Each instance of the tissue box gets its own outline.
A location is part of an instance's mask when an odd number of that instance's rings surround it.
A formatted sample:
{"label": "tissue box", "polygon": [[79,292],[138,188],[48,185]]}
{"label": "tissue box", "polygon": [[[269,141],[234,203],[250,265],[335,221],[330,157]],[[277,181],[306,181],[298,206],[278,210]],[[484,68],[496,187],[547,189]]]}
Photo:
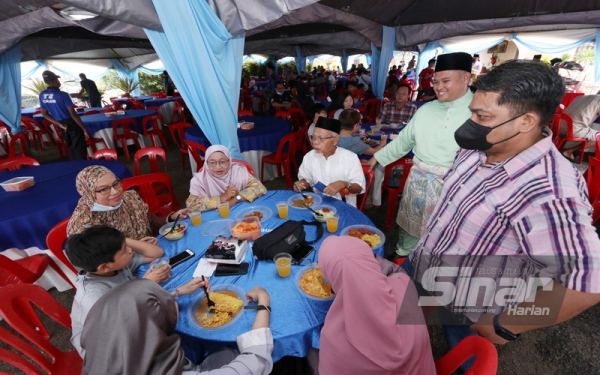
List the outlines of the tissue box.
{"label": "tissue box", "polygon": [[222,237],[220,236],[215,238],[215,239],[206,251],[205,255],[208,261],[216,263],[233,264],[239,264],[244,260],[247,250],[248,245],[246,240],[241,240],[231,237]]}

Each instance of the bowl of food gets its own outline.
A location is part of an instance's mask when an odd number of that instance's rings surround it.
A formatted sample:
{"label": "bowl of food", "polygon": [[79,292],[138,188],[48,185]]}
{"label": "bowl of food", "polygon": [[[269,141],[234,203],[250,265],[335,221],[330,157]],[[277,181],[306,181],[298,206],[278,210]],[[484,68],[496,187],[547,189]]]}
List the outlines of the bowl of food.
{"label": "bowl of food", "polygon": [[299,291],[309,299],[322,301],[327,300],[332,300],[335,296],[328,281],[325,278],[318,264],[311,264],[301,269],[295,276],[295,284]]}
{"label": "bowl of food", "polygon": [[116,114],[119,115],[125,115],[125,110],[120,110],[116,111]]}
{"label": "bowl of food", "polygon": [[307,197],[306,199],[300,194],[296,194],[290,197],[287,202],[289,206],[294,208],[301,209],[306,209],[304,204],[312,208],[314,206],[318,206],[322,203],[322,198],[318,194],[312,193],[303,193]]}
{"label": "bowl of food", "polygon": [[168,223],[163,226],[159,229],[159,234],[164,236],[167,239],[172,241],[181,239],[185,235],[188,225],[187,223],[178,221],[174,227],[172,225],[176,223]]}
{"label": "bowl of food", "polygon": [[16,177],[8,180],[1,183],[0,184],[6,192],[10,192],[21,191],[29,188],[35,185],[34,178],[35,177],[29,176],[25,177]]}
{"label": "bowl of food", "polygon": [[236,214],[235,218],[239,220],[245,217],[250,217],[254,216],[258,217],[261,222],[268,220],[272,217],[272,210],[265,206],[252,205],[254,206],[247,207],[241,210]]}
{"label": "bowl of food", "polygon": [[[315,212],[311,212],[317,221],[322,222],[326,222],[327,218],[335,215],[337,211],[333,206],[325,204],[321,204],[321,205],[313,207],[312,208]],[[314,213],[316,212],[320,214],[322,215],[320,216]]]}
{"label": "bowl of food", "polygon": [[385,235],[378,229],[372,226],[360,224],[351,225],[343,229],[340,235],[343,236],[349,236],[357,238],[362,240],[368,244],[372,249],[376,249],[383,246],[385,242]]}
{"label": "bowl of food", "polygon": [[243,217],[240,219],[236,220],[234,225],[231,229],[232,236],[239,239],[254,240],[258,239],[261,235],[261,228],[260,219],[256,216],[251,216],[247,217]]}
{"label": "bowl of food", "polygon": [[246,299],[244,290],[237,286],[232,284],[212,285],[209,292],[210,299],[215,303],[215,308],[214,312],[208,310],[208,303],[205,293],[201,292],[198,296],[198,300],[192,304],[188,312],[189,321],[198,328],[204,330],[217,330],[230,326],[240,319],[244,312],[244,302]]}
{"label": "bowl of food", "polygon": [[239,125],[242,130],[250,130],[254,128],[254,123],[252,122],[245,122]]}
{"label": "bowl of food", "polygon": [[105,112],[105,114],[104,112],[105,116],[110,118],[118,116],[117,115],[117,113],[115,112]]}

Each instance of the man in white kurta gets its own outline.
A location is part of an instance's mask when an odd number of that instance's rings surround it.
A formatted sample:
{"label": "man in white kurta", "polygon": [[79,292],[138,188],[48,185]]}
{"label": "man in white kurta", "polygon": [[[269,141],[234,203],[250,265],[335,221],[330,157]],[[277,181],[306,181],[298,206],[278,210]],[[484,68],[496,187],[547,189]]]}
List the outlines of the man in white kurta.
{"label": "man in white kurta", "polygon": [[346,193],[346,202],[356,208],[356,195],[365,192],[365,178],[361,163],[356,154],[343,148],[337,147],[341,126],[339,121],[331,118],[320,117],[317,122],[311,141],[313,149],[304,156],[298,175],[299,181],[295,184],[297,188],[304,190],[310,187],[317,190],[314,185],[320,182],[326,187],[320,192],[342,200],[342,194]]}
{"label": "man in white kurta", "polygon": [[399,159],[413,149],[414,156],[412,168],[405,184],[396,221],[400,227],[399,241],[396,252],[397,256],[407,256],[417,244],[421,236],[425,231],[427,222],[437,203],[443,186],[443,178],[452,163],[459,148],[454,138],[454,133],[471,115],[469,105],[473,96],[468,87],[471,70],[471,56],[466,53],[452,53],[439,56],[436,64],[433,84],[438,100],[427,103],[420,108],[410,122],[400,133],[398,137],[374,155],[368,164],[373,167],[378,163],[385,166]]}

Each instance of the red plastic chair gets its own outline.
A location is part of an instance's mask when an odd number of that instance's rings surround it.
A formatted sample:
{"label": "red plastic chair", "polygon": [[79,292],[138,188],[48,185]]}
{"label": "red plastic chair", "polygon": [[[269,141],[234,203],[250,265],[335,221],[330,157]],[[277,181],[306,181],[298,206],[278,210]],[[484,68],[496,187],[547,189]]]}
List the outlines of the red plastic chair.
{"label": "red plastic chair", "polygon": [[[579,164],[582,163],[585,150],[587,142],[587,139],[583,138],[575,138],[573,134],[573,122],[572,118],[568,115],[564,113],[560,113],[560,115],[555,114],[553,119],[553,123],[552,130],[555,136],[555,144],[558,150],[562,153],[564,150],[567,141],[576,142],[581,142],[581,151],[579,157]],[[567,127],[567,133],[564,137],[560,135],[560,126],[562,122],[561,120],[563,120]]]}
{"label": "red plastic chair", "polygon": [[135,99],[130,99],[126,101],[129,105],[129,109],[145,109],[144,103],[142,101]]}
{"label": "red plastic chair", "polygon": [[488,340],[479,336],[468,336],[445,355],[435,363],[438,375],[449,375],[453,373],[467,360],[473,356],[476,356],[475,361],[471,367],[466,372],[467,375],[494,375],[497,373],[498,359],[497,351],[494,345]]}
{"label": "red plastic chair", "polygon": [[600,159],[593,157],[588,157],[589,167],[587,171],[586,176],[589,198],[593,208],[593,212],[592,217],[594,224],[600,217]]}
{"label": "red plastic chair", "polygon": [[185,157],[188,153],[188,148],[184,145],[183,141],[185,140],[185,130],[193,125],[183,122],[173,123],[168,127],[174,142],[178,147],[180,151],[181,160],[182,166],[182,170],[185,170]]}
{"label": "red plastic chair", "polygon": [[23,156],[17,157],[5,159],[0,161],[0,171],[6,170],[11,171],[17,170],[23,167],[27,167],[40,166],[39,162],[35,159],[30,157]]}
{"label": "red plastic chair", "polygon": [[63,157],[63,151],[67,159],[70,159],[66,142],[61,131],[58,126],[48,120],[44,120],[44,125],[48,130],[49,135],[56,146],[58,150],[61,157]]}
{"label": "red plastic chair", "polygon": [[307,119],[306,114],[303,109],[297,108],[289,108],[287,111],[290,113],[291,117],[292,131],[297,131],[301,129],[307,122]]}
{"label": "red plastic chair", "polygon": [[111,149],[102,149],[95,151],[92,157],[93,160],[111,160],[116,161],[118,160],[118,156],[116,151]]}
{"label": "red plastic chair", "polygon": [[[164,216],[174,211],[179,210],[179,204],[175,196],[173,191],[171,179],[169,175],[165,173],[154,173],[145,175],[127,178],[122,181],[123,189],[125,190],[132,188],[139,193],[142,198],[148,205],[150,211],[159,216]],[[157,193],[157,190],[164,190],[166,188],[168,192],[164,194]]]}
{"label": "red plastic chair", "polygon": [[99,143],[103,145],[102,149],[108,149],[108,146],[103,138],[90,138],[86,140],[86,144],[88,148],[88,160],[90,157],[90,152],[93,156],[98,150],[99,149],[95,146]]}
{"label": "red plastic chair", "polygon": [[167,173],[166,166],[166,155],[165,150],[159,147],[146,147],[137,151],[134,156],[134,176],[141,176],[141,170],[140,165],[143,158],[147,156],[149,161],[150,169],[150,173],[159,173],[161,172],[158,161],[158,157],[162,158],[164,167],[164,172]]}
{"label": "red plastic chair", "polygon": [[113,136],[114,141],[116,146],[119,141],[123,149],[124,154],[127,160],[131,160],[130,159],[129,151],[127,145],[127,140],[132,140],[137,148],[140,149],[142,148],[138,140],[138,134],[131,129],[136,127],[136,120],[132,118],[125,118],[123,119],[119,119],[112,122]]}
{"label": "red plastic chair", "polygon": [[[382,185],[382,189],[388,192],[388,209],[386,219],[386,227],[391,228],[393,223],[394,215],[396,208],[396,204],[398,197],[403,191],[406,180],[412,167],[413,162],[412,158],[402,158],[390,164],[385,167],[384,178]],[[398,188],[390,188],[388,184],[390,174],[393,168],[399,166],[403,166],[403,170],[400,182]]]}
{"label": "red plastic chair", "polygon": [[335,110],[330,111],[328,117],[330,118],[334,118],[335,113],[337,112],[337,109]]}
{"label": "red plastic chair", "polygon": [[[9,159],[17,156],[30,156],[27,150],[27,144],[29,139],[27,132],[21,131],[11,137],[9,144]],[[19,151],[17,151],[17,145],[19,145]]]}
{"label": "red plastic chair", "polygon": [[196,169],[198,173],[201,170],[204,164],[204,159],[201,157],[200,152],[205,156],[207,148],[204,145],[184,139],[183,142],[187,148],[189,153],[194,159],[196,163],[197,168]]}
{"label": "red plastic chair", "polygon": [[594,157],[597,159],[600,159],[600,133],[597,133],[596,136],[596,144]]}
{"label": "red plastic chair", "polygon": [[276,108],[277,111],[274,116],[275,118],[279,118],[289,120],[291,116],[291,113],[288,111],[281,110]]}
{"label": "red plastic chair", "polygon": [[96,110],[91,110],[89,111],[85,112],[81,115],[83,116],[86,116],[100,113],[100,111]]}
{"label": "red plastic chair", "polygon": [[67,236],[67,228],[70,218],[70,216],[61,221],[52,228],[48,234],[46,238],[46,244],[48,248],[61,262],[77,275],[78,272],[68,259],[65,254],[63,245],[66,240]]}
{"label": "red plastic chair", "polygon": [[185,107],[179,104],[179,103],[177,104],[176,104],[172,111],[171,122],[171,124],[180,123],[185,122]]}
{"label": "red plastic chair", "polygon": [[244,165],[248,171],[253,177],[254,175],[254,171],[251,165],[245,161],[243,160],[233,159],[232,162],[233,163]]}
{"label": "red plastic chair", "polygon": [[22,283],[33,283],[40,278],[48,266],[52,267],[54,270],[74,288],[74,286],[69,279],[52,259],[48,255],[42,254],[33,255],[22,259],[12,260],[7,257],[0,254],[0,287],[7,285]]}
{"label": "red plastic chair", "polygon": [[379,99],[373,98],[375,99],[369,99],[363,102],[363,103],[365,110],[365,118],[362,120],[366,123],[371,122],[375,122],[377,116],[381,109],[382,101]]}
{"label": "red plastic chair", "polygon": [[[290,163],[290,156],[295,154],[295,149],[297,133],[292,133],[285,136],[280,142],[276,153],[263,156],[261,160],[261,181],[264,181],[264,164],[276,164],[278,177],[281,177],[281,169],[282,165],[285,173],[286,183],[289,190],[293,188]],[[287,151],[283,150],[287,147]]]}
{"label": "red plastic chair", "polygon": [[0,145],[6,150],[10,149],[9,148],[10,139],[12,135],[12,133],[9,127],[7,126],[0,120]]}
{"label": "red plastic chair", "polygon": [[[10,332],[0,327],[0,340],[19,352],[12,351],[2,348],[0,350],[0,359],[20,369],[27,374],[77,374],[81,373],[83,361],[75,349],[68,352],[62,352],[50,342],[48,332],[33,309],[33,305],[39,308],[43,313],[62,326],[71,330],[70,312],[56,302],[48,292],[38,285],[28,284],[18,284],[0,288],[0,314],[9,326],[25,338],[28,342]],[[43,371],[34,365],[38,365]]]}
{"label": "red plastic chair", "polygon": [[238,110],[238,117],[247,116],[254,116],[254,113],[250,110]]}
{"label": "red plastic chair", "polygon": [[43,136],[46,135],[49,137],[47,130],[41,127],[33,118],[27,117],[21,117],[21,125],[28,133],[30,138],[33,142],[34,146],[37,151],[39,143],[41,150],[45,150],[44,145]]}
{"label": "red plastic chair", "polygon": [[99,113],[103,113],[114,112],[121,109],[120,104],[117,106],[118,102],[116,102],[117,104],[114,104],[114,105],[99,111]]}
{"label": "red plastic chair", "polygon": [[160,124],[165,124],[164,119],[162,115],[158,114],[154,114],[143,118],[143,135],[149,137],[154,148],[155,147],[159,147],[156,141],[157,136],[162,146],[163,147],[170,151],[170,149],[168,145],[163,131],[160,126]]}
{"label": "red plastic chair", "polygon": [[357,196],[357,203],[358,209],[363,213],[364,209],[365,202],[373,182],[374,178],[374,170],[369,170],[369,167],[366,165],[362,165],[363,172],[367,180],[365,192]]}

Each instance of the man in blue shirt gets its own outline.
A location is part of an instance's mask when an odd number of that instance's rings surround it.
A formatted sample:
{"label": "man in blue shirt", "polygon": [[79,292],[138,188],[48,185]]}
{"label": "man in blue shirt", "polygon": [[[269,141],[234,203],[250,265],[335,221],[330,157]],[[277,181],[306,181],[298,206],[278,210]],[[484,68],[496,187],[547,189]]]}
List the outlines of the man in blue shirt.
{"label": "man in blue shirt", "polygon": [[165,88],[165,92],[167,96],[173,96],[174,94],[174,89],[173,84],[171,80],[167,71],[163,71],[163,83]]}
{"label": "man in blue shirt", "polygon": [[49,87],[40,93],[39,98],[42,115],[45,119],[56,125],[63,130],[63,135],[67,144],[69,155],[71,160],[86,160],[86,141],[89,136],[80,118],[76,112],[72,101],[68,93],[59,90],[61,84],[57,75],[51,71],[47,70],[42,73],[43,80]]}

